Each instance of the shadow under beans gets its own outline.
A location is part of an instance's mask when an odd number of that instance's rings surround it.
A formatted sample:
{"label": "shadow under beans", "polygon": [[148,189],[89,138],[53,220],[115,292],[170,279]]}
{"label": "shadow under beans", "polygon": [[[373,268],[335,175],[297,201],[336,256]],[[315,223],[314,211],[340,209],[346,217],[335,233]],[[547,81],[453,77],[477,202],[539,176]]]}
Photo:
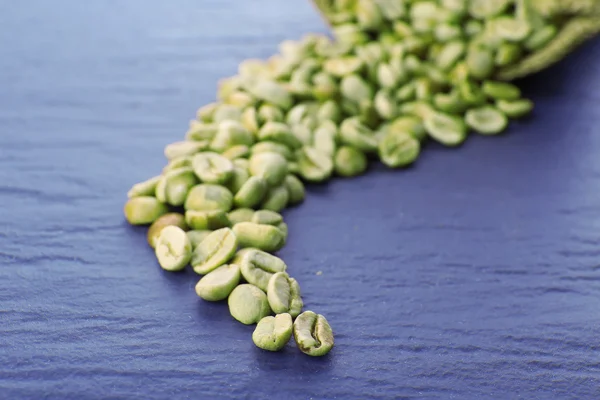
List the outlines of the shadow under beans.
{"label": "shadow under beans", "polygon": [[597,37],[582,45],[576,49],[562,60],[546,69],[531,75],[514,81],[514,83],[520,87],[525,95],[535,99],[540,97],[557,96],[587,86],[591,80],[591,77],[599,74],[600,66],[600,37]]}
{"label": "shadow under beans", "polygon": [[303,353],[298,349],[292,336],[287,345],[280,351],[274,352],[263,350],[257,347],[254,350],[254,356],[257,366],[261,371],[270,373],[280,371],[293,370],[302,375],[321,374],[330,370],[334,365],[336,349],[334,347],[328,355],[320,357],[312,357]]}

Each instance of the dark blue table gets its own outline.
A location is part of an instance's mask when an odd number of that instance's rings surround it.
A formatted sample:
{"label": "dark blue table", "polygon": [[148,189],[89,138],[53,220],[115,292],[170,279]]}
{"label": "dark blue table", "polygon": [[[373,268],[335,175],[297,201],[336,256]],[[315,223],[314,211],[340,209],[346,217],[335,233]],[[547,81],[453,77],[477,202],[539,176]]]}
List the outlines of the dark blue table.
{"label": "dark blue table", "polygon": [[164,273],[157,265],[142,230],[126,225],[121,211],[128,186],[162,169],[164,145],[181,139],[196,109],[214,98],[217,79],[233,74],[243,58],[271,56],[281,39],[298,38],[305,32],[325,32],[324,25],[306,0],[44,1],[0,2],[0,361],[0,399],[326,398],[599,399],[600,393],[600,42],[589,43],[565,62],[521,83],[525,93],[537,102],[534,118],[512,125],[507,135],[492,138],[472,137],[462,148],[450,150],[429,144],[414,169],[393,172],[375,165],[367,176],[310,188],[306,203],[285,213],[290,227],[290,243],[281,253],[302,287],[307,308],[325,314],[336,332],[336,347],[326,358],[314,359],[299,353],[292,341],[281,354],[267,354],[254,347],[250,328],[232,320],[225,305],[200,301],[193,290],[197,275]]}

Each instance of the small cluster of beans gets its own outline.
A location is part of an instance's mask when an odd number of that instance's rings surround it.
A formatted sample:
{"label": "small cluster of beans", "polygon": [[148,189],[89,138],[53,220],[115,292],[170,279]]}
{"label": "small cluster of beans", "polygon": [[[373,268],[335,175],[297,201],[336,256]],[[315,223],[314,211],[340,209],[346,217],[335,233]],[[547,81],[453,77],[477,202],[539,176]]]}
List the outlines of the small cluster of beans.
{"label": "small cluster of beans", "polygon": [[[523,116],[532,110],[532,102],[520,98],[520,90],[512,84],[490,80],[497,68],[508,65],[547,42],[557,32],[554,26],[534,17],[512,1],[472,0],[468,9],[461,0],[405,1],[339,1],[340,8],[333,30],[336,41],[320,35],[308,35],[299,41],[284,41],[280,46],[280,53],[266,60],[247,60],[240,64],[238,75],[219,82],[218,101],[200,108],[183,139],[164,148],[168,162],[161,174],[131,187],[124,210],[127,220],[133,225],[149,225],[148,240],[163,270],[178,271],[189,265],[202,277],[196,287],[197,295],[208,301],[227,300],[232,317],[245,324],[257,324],[252,339],[258,347],[273,351],[282,349],[293,335],[301,351],[312,356],[326,355],[333,346],[333,333],[323,315],[304,310],[298,282],[288,274],[285,262],[274,254],[287,243],[288,230],[280,212],[303,201],[305,194],[304,182],[323,182],[335,175],[347,177],[363,174],[371,158],[397,169],[414,163],[428,137],[448,147],[461,144],[470,130],[490,136],[504,131],[509,119]],[[345,13],[343,3],[356,4],[355,12]]]}

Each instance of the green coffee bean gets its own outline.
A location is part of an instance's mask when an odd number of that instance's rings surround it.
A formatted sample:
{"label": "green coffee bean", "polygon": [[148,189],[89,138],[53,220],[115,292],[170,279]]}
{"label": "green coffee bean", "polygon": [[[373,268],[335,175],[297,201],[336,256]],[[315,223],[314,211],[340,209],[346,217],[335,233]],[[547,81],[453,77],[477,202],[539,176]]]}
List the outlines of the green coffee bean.
{"label": "green coffee bean", "polygon": [[181,141],[170,144],[165,147],[164,153],[165,157],[169,160],[180,157],[192,155],[197,153],[208,148],[209,141]]}
{"label": "green coffee bean", "polygon": [[411,82],[403,86],[398,89],[395,95],[396,100],[400,102],[405,102],[413,100],[416,98],[416,87],[414,82]]}
{"label": "green coffee bean", "polygon": [[367,159],[364,153],[350,146],[341,146],[336,153],[334,161],[335,171],[338,175],[346,177],[352,177],[364,173],[367,167]]}
{"label": "green coffee bean", "polygon": [[307,104],[302,103],[294,106],[288,113],[286,118],[286,122],[289,126],[293,126],[301,124],[302,120],[308,116],[309,116],[309,108]]}
{"label": "green coffee bean", "polygon": [[192,166],[195,173],[202,182],[209,184],[223,184],[229,181],[229,180],[233,174],[233,165],[231,161],[222,155],[212,152],[202,152],[195,155],[192,161]]}
{"label": "green coffee bean", "polygon": [[269,122],[283,122],[285,118],[284,112],[281,109],[270,104],[262,104],[258,110],[258,114],[257,114],[259,122],[263,124]]}
{"label": "green coffee bean", "polygon": [[230,192],[235,196],[243,186],[247,182],[250,177],[250,175],[247,169],[234,166],[232,175],[226,185]]}
{"label": "green coffee bean", "polygon": [[524,44],[525,48],[531,52],[537,51],[541,49],[545,46],[557,35],[558,31],[557,27],[553,25],[547,25],[532,33],[525,41]]}
{"label": "green coffee bean", "polygon": [[464,31],[467,36],[471,38],[481,33],[483,29],[483,25],[480,21],[474,20],[471,19],[466,22],[464,27]]}
{"label": "green coffee bean", "polygon": [[449,76],[452,84],[457,85],[462,83],[466,81],[470,78],[470,72],[466,61],[462,61],[457,62],[450,72]]}
{"label": "green coffee bean", "polygon": [[288,192],[288,198],[290,205],[298,204],[304,200],[305,196],[305,191],[304,184],[294,175],[288,174],[284,180],[284,184]]}
{"label": "green coffee bean", "polygon": [[518,100],[511,101],[503,100],[498,100],[496,103],[496,107],[508,117],[511,118],[519,118],[523,117],[527,115],[532,111],[534,107],[533,103],[529,100],[525,99]]}
{"label": "green coffee bean", "polygon": [[245,158],[249,156],[250,154],[250,148],[246,145],[234,145],[222,153],[222,156],[232,161],[238,158]]}
{"label": "green coffee bean", "polygon": [[390,64],[385,63],[381,63],[377,66],[376,73],[376,78],[378,83],[381,88],[386,89],[392,90],[398,86],[400,82],[405,80],[405,75],[406,73]]}
{"label": "green coffee bean", "polygon": [[342,24],[333,27],[332,32],[334,36],[340,44],[345,45],[354,46],[369,42],[369,38],[367,34],[361,31],[359,27],[353,24]]}
{"label": "green coffee bean", "polygon": [[343,56],[345,57],[334,58],[328,59],[324,61],[323,66],[324,71],[332,75],[340,78],[348,75],[356,73],[360,73],[364,65],[363,61],[359,58],[354,56]]}
{"label": "green coffee bean", "polygon": [[455,40],[447,43],[441,49],[436,58],[436,64],[444,71],[450,71],[456,64],[464,55],[466,51],[466,47],[465,43],[459,40]]}
{"label": "green coffee bean", "polygon": [[390,93],[384,90],[379,90],[375,96],[374,103],[375,109],[380,117],[385,120],[389,120],[395,118],[398,113],[398,108]]}
{"label": "green coffee bean", "polygon": [[297,98],[304,100],[309,99],[311,95],[312,91],[312,86],[308,83],[304,81],[300,81],[297,79],[293,79],[288,83],[284,84],[285,89],[291,94]]}
{"label": "green coffee bean", "polygon": [[251,155],[268,152],[274,152],[280,154],[288,160],[290,160],[293,158],[293,154],[289,147],[283,144],[270,141],[263,141],[255,144],[251,149]]}
{"label": "green coffee bean", "polygon": [[198,183],[198,181],[192,169],[187,167],[183,167],[169,171],[161,177],[156,188],[155,196],[161,202],[176,206],[182,205],[185,201],[189,191],[193,187]]}
{"label": "green coffee bean", "polygon": [[167,206],[163,203],[162,203],[154,197],[148,196],[131,197],[126,203],[124,207],[124,214],[128,222],[133,225],[144,225],[153,223],[157,219],[169,211]]}
{"label": "green coffee bean", "polygon": [[192,249],[194,249],[213,231],[209,230],[190,230],[186,232],[186,233],[190,242],[192,246]]}
{"label": "green coffee bean", "polygon": [[390,130],[384,137],[379,144],[379,153],[382,163],[393,168],[403,167],[412,164],[418,156],[420,151],[420,142],[411,135],[409,133],[395,130]]}
{"label": "green coffee bean", "polygon": [[492,106],[484,106],[477,108],[468,110],[465,115],[465,121],[467,125],[479,133],[487,135],[494,135],[500,133],[505,130],[508,124],[508,120],[505,114],[504,114]]}
{"label": "green coffee bean", "polygon": [[340,108],[337,102],[332,100],[330,100],[323,103],[320,107],[317,112],[317,120],[321,122],[330,121],[337,123],[341,122],[342,117],[342,113]]}
{"label": "green coffee bean", "polygon": [[242,275],[246,281],[256,286],[262,290],[267,291],[267,288],[269,281],[273,275],[278,272],[284,272],[287,268],[286,264],[279,258],[258,249],[253,249],[243,254],[243,255],[239,263]]}
{"label": "green coffee bean", "polygon": [[459,26],[453,24],[443,23],[445,24],[440,24],[435,27],[434,31],[434,35],[436,39],[440,42],[448,42],[460,38],[462,34],[461,29]]}
{"label": "green coffee bean", "polygon": [[490,76],[494,69],[494,55],[492,51],[483,46],[476,46],[468,50],[466,61],[470,75],[477,79],[484,79]]}
{"label": "green coffee bean", "polygon": [[156,176],[154,177],[142,182],[134,184],[128,192],[127,194],[128,198],[131,198],[145,196],[155,196],[156,187],[162,176]]}
{"label": "green coffee bean", "polygon": [[295,136],[305,145],[311,145],[312,143],[312,133],[310,129],[303,125],[300,124],[292,126],[292,130]]}
{"label": "green coffee bean", "polygon": [[272,152],[265,152],[263,153],[253,154],[249,160],[249,170],[252,175],[262,178],[266,181],[269,186],[277,186],[281,184],[287,174],[287,160],[280,154]]}
{"label": "green coffee bean", "polygon": [[191,258],[191,265],[196,273],[204,275],[227,263],[234,255],[236,251],[238,243],[236,236],[230,228],[223,228],[214,231],[205,238],[195,249]]}
{"label": "green coffee bean", "polygon": [[293,104],[293,98],[287,90],[279,84],[273,81],[261,79],[247,85],[246,89],[254,96],[259,99],[267,102],[286,110],[290,109]]}
{"label": "green coffee bean", "polygon": [[268,74],[267,65],[263,60],[253,59],[248,59],[241,62],[238,66],[238,72],[240,76],[246,76],[250,77],[258,75],[263,76]]}
{"label": "green coffee bean", "polygon": [[[216,109],[213,115],[213,122],[219,125],[220,130],[220,124],[225,121],[240,121],[242,113],[242,109],[236,106],[222,103],[220,103]],[[221,98],[227,97],[230,94],[228,93]],[[239,89],[239,86],[234,89],[235,90]],[[233,90],[232,91],[229,93],[233,93]]]}
{"label": "green coffee bean", "polygon": [[254,212],[252,217],[250,221],[251,222],[259,224],[263,224],[276,226],[283,222],[283,217],[277,212],[269,210],[259,210]]}
{"label": "green coffee bean", "polygon": [[313,147],[315,148],[324,154],[331,156],[335,155],[336,146],[336,142],[337,128],[333,125],[327,124],[323,124],[314,132],[313,143]]}
{"label": "green coffee bean", "polygon": [[507,16],[499,17],[493,20],[493,29],[496,36],[510,42],[519,42],[524,40],[531,33],[531,27],[524,19],[518,19]]}
{"label": "green coffee bean", "polygon": [[351,74],[344,77],[341,82],[340,87],[341,94],[347,99],[355,103],[359,104],[364,101],[370,101],[374,98],[374,93],[372,87],[367,83],[359,76],[355,74]]}
{"label": "green coffee bean", "polygon": [[391,131],[398,131],[408,133],[416,139],[420,141],[425,140],[427,133],[420,118],[412,116],[405,116],[398,118],[391,123],[390,122],[388,129]]}
{"label": "green coffee bean", "polygon": [[259,322],[263,318],[267,316],[271,313],[266,294],[261,290],[255,286],[250,284],[241,284],[234,289],[229,296],[228,303],[230,313],[235,319],[244,324],[249,325]]}
{"label": "green coffee bean", "polygon": [[416,99],[420,101],[429,101],[433,95],[433,83],[427,78],[418,78],[415,82],[415,87]]}
{"label": "green coffee bean", "polygon": [[399,20],[398,21],[394,21],[393,26],[393,31],[396,35],[398,38],[403,39],[414,36],[415,33],[413,29],[409,23],[405,21]]}
{"label": "green coffee bean", "polygon": [[219,124],[217,133],[210,143],[210,148],[216,152],[221,153],[230,148],[237,145],[242,145],[251,146],[254,142],[254,136],[241,122],[232,120],[224,120]]}
{"label": "green coffee bean", "polygon": [[353,117],[343,121],[340,127],[340,138],[343,143],[354,147],[364,152],[371,152],[377,150],[377,142],[373,135],[373,133],[370,129],[360,122],[359,118]]}
{"label": "green coffee bean", "polygon": [[159,263],[162,268],[168,271],[179,271],[185,268],[189,262],[192,255],[192,246],[184,230],[176,226],[171,225],[162,229],[156,242],[155,253]]}
{"label": "green coffee bean", "polygon": [[291,337],[293,328],[292,317],[288,314],[279,314],[274,317],[272,316],[266,316],[259,321],[253,333],[252,338],[256,346],[264,350],[273,351],[279,351],[288,343]]}
{"label": "green coffee bean", "polygon": [[462,98],[461,94],[456,90],[451,91],[453,92],[447,93],[439,93],[434,96],[433,103],[436,109],[445,113],[454,114],[461,113],[465,111],[468,105]]}
{"label": "green coffee bean", "polygon": [[242,222],[234,225],[233,230],[237,238],[240,247],[253,247],[268,252],[275,252],[281,249],[285,243],[283,233],[276,227],[268,225],[262,225],[249,222]]}
{"label": "green coffee bean", "polygon": [[456,146],[462,143],[466,139],[467,133],[467,128],[465,123],[459,118],[446,114],[438,112],[433,112],[426,117],[423,122],[427,132],[433,139],[446,146]]}
{"label": "green coffee bean", "polygon": [[405,16],[406,12],[406,6],[404,3],[393,0],[379,0],[376,2],[384,18],[390,21],[394,21],[399,19]]}
{"label": "green coffee bean", "polygon": [[200,184],[193,187],[189,192],[184,206],[186,210],[204,211],[221,210],[227,212],[232,208],[233,202],[233,196],[229,190],[223,186],[211,184]]}
{"label": "green coffee bean", "polygon": [[276,122],[268,122],[260,128],[258,135],[259,140],[264,141],[271,141],[282,144],[292,149],[296,148],[301,147],[302,143],[293,134],[291,130],[288,125],[282,123]]}
{"label": "green coffee bean", "polygon": [[286,187],[282,183],[282,185],[275,187],[271,187],[267,192],[262,202],[261,207],[264,209],[273,211],[278,212],[282,210],[287,206],[289,199],[289,195]]}
{"label": "green coffee bean", "polygon": [[201,278],[194,288],[198,296],[207,301],[218,301],[223,300],[228,297],[240,281],[241,275],[239,266],[234,264],[230,264],[226,265],[223,265],[210,272]]}
{"label": "green coffee bean", "polygon": [[216,134],[218,129],[218,125],[214,123],[208,123],[196,121],[191,121],[189,129],[186,133],[185,138],[187,141],[191,141],[204,142],[212,140]]}
{"label": "green coffee bean", "polygon": [[[218,81],[217,86],[217,99],[221,100],[225,98],[230,94],[237,90],[241,89],[243,87],[242,82],[242,76],[233,76],[231,77],[223,78]],[[224,103],[220,102],[215,110],[215,113],[213,113],[213,121],[215,118],[215,114],[218,110],[222,108],[223,104]]]}
{"label": "green coffee bean", "polygon": [[265,197],[267,193],[268,187],[266,180],[258,176],[251,176],[242,186],[236,194],[233,199],[235,206],[241,208],[251,208],[259,204]]}
{"label": "green coffee bean", "polygon": [[497,16],[501,14],[507,9],[509,5],[513,1],[509,0],[470,0],[469,7],[469,12],[472,17],[476,19],[486,19]]}
{"label": "green coffee bean", "polygon": [[334,344],[333,331],[324,316],[315,313],[311,311],[305,311],[296,318],[293,327],[293,335],[299,349],[304,353],[311,356],[324,356],[331,350]]}
{"label": "green coffee bean", "polygon": [[163,169],[163,174],[165,174],[169,172],[170,171],[181,168],[191,168],[192,164],[192,160],[193,156],[183,156],[174,159],[168,162],[168,163]]}
{"label": "green coffee bean", "polygon": [[299,167],[297,163],[298,162],[292,161],[288,163],[288,170],[289,174],[294,174],[298,175],[299,173]]}
{"label": "green coffee bean", "polygon": [[413,29],[419,32],[424,33],[432,32],[436,25],[437,21],[436,15],[440,12],[437,6],[433,1],[426,1],[418,3],[414,3],[410,10],[410,16]]}
{"label": "green coffee bean", "polygon": [[[438,91],[442,87],[448,85],[450,80],[449,75],[447,72],[434,65],[430,64],[425,64],[425,71],[426,77],[423,78],[427,84],[420,84],[423,85],[427,85],[429,90],[430,90],[434,93]],[[431,93],[428,97],[431,97]],[[418,87],[417,90],[418,93]]]}
{"label": "green coffee bean", "polygon": [[[339,109],[331,106],[337,106],[332,100],[338,93],[338,86],[336,80],[329,74],[325,72],[319,72],[312,77],[313,84],[312,91],[312,96],[317,100],[325,103],[327,106],[325,111],[320,111],[319,114],[326,113],[333,115],[333,119],[338,111],[339,114]],[[324,117],[322,116],[317,116],[321,121]]]}
{"label": "green coffee bean", "polygon": [[357,0],[355,11],[357,22],[360,27],[367,30],[376,30],[382,26],[384,22],[382,13],[378,5],[374,2],[370,0]]}
{"label": "green coffee bean", "polygon": [[236,159],[232,161],[235,167],[241,168],[247,170],[249,169],[249,161],[246,159],[245,159],[239,158],[241,159]]}
{"label": "green coffee bean", "polygon": [[215,210],[203,211],[189,210],[185,212],[186,222],[191,229],[196,230],[213,230],[232,226],[229,220],[226,212],[222,210]]}
{"label": "green coffee bean", "polygon": [[435,111],[428,101],[414,101],[412,102],[408,102],[401,105],[399,110],[401,114],[412,116],[416,116],[423,119]]}
{"label": "green coffee bean", "polygon": [[521,58],[522,54],[522,47],[516,43],[506,42],[501,44],[497,50],[495,58],[495,63],[497,66],[504,67],[515,63]]}
{"label": "green coffee bean", "polygon": [[518,100],[521,96],[521,92],[519,88],[509,83],[501,82],[489,81],[485,81],[482,86],[482,91],[489,97],[495,100]]}
{"label": "green coffee bean", "polygon": [[150,227],[147,233],[147,240],[149,245],[153,248],[155,248],[157,240],[159,236],[161,231],[167,226],[176,226],[180,228],[185,231],[189,229],[185,221],[185,217],[181,214],[177,213],[168,213],[163,215],[154,221]]}
{"label": "green coffee bean", "polygon": [[480,86],[470,81],[464,81],[459,84],[458,88],[462,99],[468,104],[473,105],[483,105],[486,101],[485,95],[482,91]]}
{"label": "green coffee bean", "polygon": [[321,182],[327,180],[331,175],[333,171],[333,162],[329,156],[314,148],[305,146],[297,152],[298,173],[306,180],[313,182]]}
{"label": "green coffee bean", "polygon": [[224,103],[236,106],[242,108],[253,106],[256,104],[257,100],[252,96],[245,92],[240,91],[236,91],[232,93],[226,98],[222,100]]}
{"label": "green coffee bean", "polygon": [[253,209],[247,208],[238,208],[228,213],[228,217],[232,225],[236,225],[237,223],[244,222],[252,222],[255,212]]}
{"label": "green coffee bean", "polygon": [[300,292],[300,288],[296,280],[284,272],[276,272],[270,277],[266,290],[269,303],[271,308],[275,314],[289,313],[294,318],[298,316],[301,312],[303,307],[303,301]]}
{"label": "green coffee bean", "polygon": [[243,127],[253,134],[257,134],[259,127],[258,114],[255,108],[249,107],[244,110],[241,116],[240,121]]}
{"label": "green coffee bean", "polygon": [[219,105],[218,103],[214,102],[206,105],[198,109],[197,114],[197,116],[198,120],[207,123],[209,123],[213,121],[213,116],[215,112]]}

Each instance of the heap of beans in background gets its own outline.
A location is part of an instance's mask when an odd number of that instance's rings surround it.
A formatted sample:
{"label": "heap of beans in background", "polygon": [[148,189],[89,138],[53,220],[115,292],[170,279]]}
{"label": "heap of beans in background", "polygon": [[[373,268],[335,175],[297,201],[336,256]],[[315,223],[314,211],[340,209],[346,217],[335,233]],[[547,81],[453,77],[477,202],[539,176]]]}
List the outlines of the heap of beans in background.
{"label": "heap of beans in background", "polygon": [[285,262],[273,254],[286,244],[288,228],[279,212],[304,200],[304,182],[323,182],[335,175],[349,177],[364,173],[370,160],[377,159],[394,169],[412,164],[429,138],[447,146],[459,146],[471,131],[485,135],[501,134],[511,119],[529,114],[533,106],[513,84],[492,80],[502,69],[515,64],[551,41],[561,27],[527,6],[528,2],[507,0],[373,1],[339,0],[328,13],[335,39],[311,34],[298,41],[286,41],[280,44],[280,53],[266,60],[247,60],[240,65],[238,74],[219,83],[218,101],[200,108],[183,141],[166,146],[167,163],[162,174],[131,187],[124,213],[130,224],[151,224],[147,237],[163,269],[176,272],[190,265],[202,277],[195,288],[198,295],[208,301],[227,300],[232,317],[245,324],[258,324],[252,338],[257,346],[267,350],[280,350],[293,334],[300,350],[310,355],[326,355],[333,346],[333,333],[324,316],[304,310],[298,282],[288,274]]}

